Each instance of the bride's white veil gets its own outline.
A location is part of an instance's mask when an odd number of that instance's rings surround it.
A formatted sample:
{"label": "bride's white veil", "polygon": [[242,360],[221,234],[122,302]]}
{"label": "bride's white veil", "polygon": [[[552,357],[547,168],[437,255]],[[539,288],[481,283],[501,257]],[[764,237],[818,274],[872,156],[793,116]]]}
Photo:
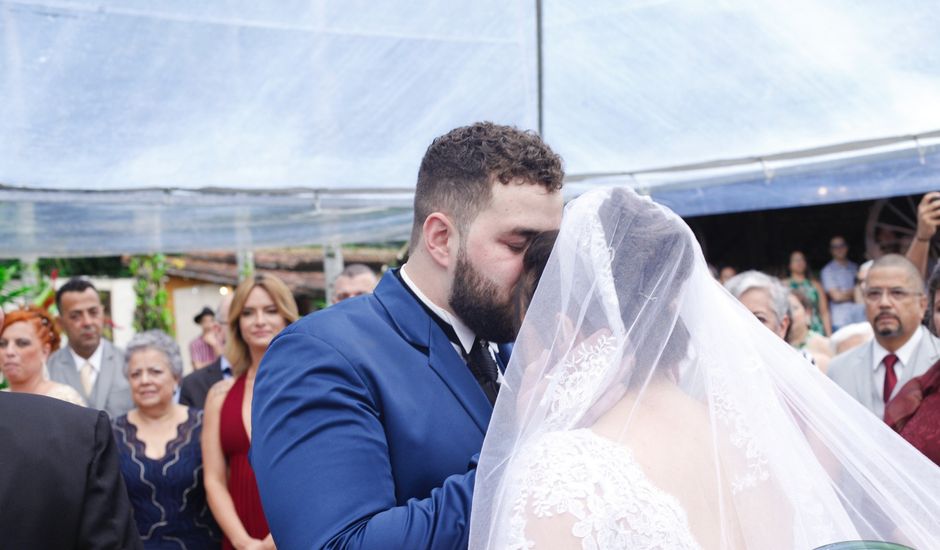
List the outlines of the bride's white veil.
{"label": "bride's white veil", "polygon": [[[556,434],[589,433],[629,452],[649,481],[685,508],[693,537],[702,548],[809,549],[845,540],[888,540],[923,549],[940,547],[940,470],[765,327],[711,277],[697,241],[687,225],[673,212],[625,188],[590,191],[568,204],[557,239],[525,316],[498,398],[478,466],[471,518],[470,549],[505,548],[538,538],[528,520],[576,511],[580,522],[604,501],[559,505],[553,510],[534,507],[529,496],[550,491],[531,471],[530,449]],[[580,548],[580,536],[553,537],[547,545],[543,538],[536,547]]]}

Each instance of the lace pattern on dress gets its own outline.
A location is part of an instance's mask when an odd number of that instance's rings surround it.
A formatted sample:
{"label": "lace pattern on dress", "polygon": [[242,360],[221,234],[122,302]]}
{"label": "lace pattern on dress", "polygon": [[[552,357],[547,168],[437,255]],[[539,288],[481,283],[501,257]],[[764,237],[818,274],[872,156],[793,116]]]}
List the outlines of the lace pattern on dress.
{"label": "lace pattern on dress", "polygon": [[658,549],[691,550],[700,548],[690,531],[686,514],[677,500],[652,484],[635,461],[627,448],[605,439],[586,429],[545,434],[521,453],[508,478],[514,480],[510,500],[512,507],[509,523],[509,539],[503,547],[513,550],[535,548],[535,543],[528,538],[527,525],[530,518],[546,518],[567,514],[575,521],[570,535],[581,540],[581,548],[586,550],[615,549],[647,550]]}
{"label": "lace pattern on dress", "polygon": [[578,419],[582,417],[585,410],[593,401],[594,396],[607,376],[607,368],[611,363],[611,357],[615,349],[615,339],[610,336],[600,336],[595,339],[582,342],[579,346],[565,357],[560,369],[546,377],[550,384],[546,396],[549,407],[546,424],[548,430],[554,430],[568,428]]}

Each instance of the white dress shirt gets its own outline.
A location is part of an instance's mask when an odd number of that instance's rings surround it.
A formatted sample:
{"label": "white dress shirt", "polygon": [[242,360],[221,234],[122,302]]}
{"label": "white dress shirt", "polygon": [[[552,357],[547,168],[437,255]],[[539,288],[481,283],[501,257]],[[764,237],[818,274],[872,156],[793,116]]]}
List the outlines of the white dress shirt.
{"label": "white dress shirt", "polygon": [[[417,286],[409,277],[406,270],[407,264],[400,269],[400,273],[403,281],[419,299],[426,306],[452,327],[460,342],[459,346],[452,342],[452,346],[462,358],[468,355],[476,338],[476,336],[472,330],[456,316],[432,302]],[[491,355],[495,358],[498,353],[498,348],[497,344],[490,342],[489,347]],[[498,371],[498,382],[502,383],[502,372]]]}

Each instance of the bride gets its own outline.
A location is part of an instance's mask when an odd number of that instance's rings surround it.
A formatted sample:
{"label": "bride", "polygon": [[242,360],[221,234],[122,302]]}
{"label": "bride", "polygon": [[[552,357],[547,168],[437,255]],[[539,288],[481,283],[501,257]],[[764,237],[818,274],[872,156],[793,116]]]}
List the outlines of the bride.
{"label": "bride", "polygon": [[846,540],[892,541],[918,548],[940,548],[940,470],[777,338],[712,279],[693,234],[676,214],[624,188],[591,191],[569,204],[556,241],[535,241],[528,251],[517,297],[525,316],[486,437],[477,474],[471,518],[470,548],[627,549],[809,549]]}

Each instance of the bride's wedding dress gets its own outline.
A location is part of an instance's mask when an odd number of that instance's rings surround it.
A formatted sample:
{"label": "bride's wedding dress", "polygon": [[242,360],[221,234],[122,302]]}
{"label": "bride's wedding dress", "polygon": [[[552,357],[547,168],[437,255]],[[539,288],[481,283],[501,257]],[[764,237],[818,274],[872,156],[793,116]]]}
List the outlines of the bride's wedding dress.
{"label": "bride's wedding dress", "polygon": [[534,548],[580,548],[591,550],[622,548],[640,550],[662,549],[697,550],[701,549],[692,534],[686,513],[676,498],[660,489],[649,480],[627,447],[608,440],[587,428],[546,434],[521,451],[519,463],[510,473],[511,511],[505,548],[515,550]]}
{"label": "bride's wedding dress", "polygon": [[686,224],[671,211],[624,188],[590,191],[568,204],[557,239],[525,316],[488,430],[476,474],[471,519],[470,549],[811,549],[846,540],[887,540],[918,548],[940,548],[940,470],[818,371],[806,368],[803,357],[761,324],[711,277],[697,242]]}

